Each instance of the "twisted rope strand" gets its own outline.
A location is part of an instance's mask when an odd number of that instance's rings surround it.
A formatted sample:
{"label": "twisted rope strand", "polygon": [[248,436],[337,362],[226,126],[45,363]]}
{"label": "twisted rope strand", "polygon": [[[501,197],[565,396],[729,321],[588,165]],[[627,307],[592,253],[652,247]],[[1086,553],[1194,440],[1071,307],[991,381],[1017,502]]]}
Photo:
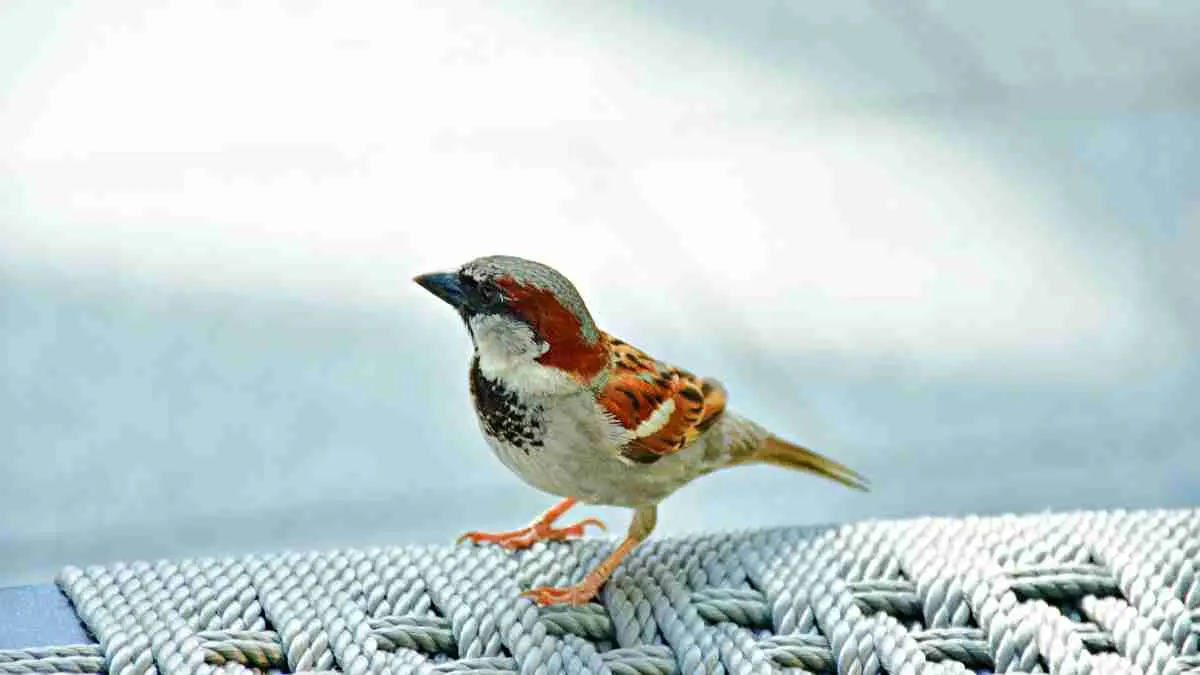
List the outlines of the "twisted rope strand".
{"label": "twisted rope strand", "polygon": [[287,672],[335,672],[347,675],[608,673],[620,675],[819,673],[960,674],[981,670],[1007,673],[1200,675],[1200,510],[1132,512],[1096,512],[859,523],[836,528],[788,528],[650,541],[626,560],[592,603],[579,607],[537,607],[517,594],[533,585],[577,582],[615,543],[609,540],[539,544],[517,555],[491,546],[400,547],[66,568],[57,580],[98,643],[0,651],[0,674],[65,672],[116,675],[270,675]]}

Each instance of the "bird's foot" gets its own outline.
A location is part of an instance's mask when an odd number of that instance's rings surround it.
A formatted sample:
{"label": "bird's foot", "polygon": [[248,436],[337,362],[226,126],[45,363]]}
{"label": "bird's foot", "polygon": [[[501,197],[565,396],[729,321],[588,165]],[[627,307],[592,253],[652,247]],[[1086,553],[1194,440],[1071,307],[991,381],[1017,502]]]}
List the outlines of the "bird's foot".
{"label": "bird's foot", "polygon": [[532,600],[540,606],[557,605],[567,605],[578,606],[586,604],[593,600],[597,594],[603,582],[586,579],[581,583],[573,586],[563,587],[536,587],[519,594]]}
{"label": "bird's foot", "polygon": [[656,507],[645,507],[637,510],[629,533],[617,548],[598,565],[585,576],[581,583],[567,587],[537,587],[524,592],[521,596],[531,599],[539,605],[584,605],[592,600],[617,567],[628,555],[649,533],[653,528],[656,515]]}
{"label": "bird's foot", "polygon": [[587,518],[571,525],[559,528],[553,527],[549,524],[540,522],[524,528],[507,532],[491,533],[473,531],[460,536],[458,543],[469,541],[476,544],[485,543],[496,544],[511,550],[528,548],[538,541],[559,541],[583,536],[588,525],[594,526],[602,530],[606,530],[604,523],[597,518]]}

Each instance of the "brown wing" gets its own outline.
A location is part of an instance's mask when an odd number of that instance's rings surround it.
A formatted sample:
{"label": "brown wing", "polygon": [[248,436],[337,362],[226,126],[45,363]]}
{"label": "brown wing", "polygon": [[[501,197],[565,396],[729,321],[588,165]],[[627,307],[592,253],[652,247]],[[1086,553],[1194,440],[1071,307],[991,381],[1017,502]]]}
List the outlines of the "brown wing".
{"label": "brown wing", "polygon": [[685,370],[662,363],[623,341],[606,335],[610,348],[611,377],[598,396],[599,403],[633,436],[621,450],[623,457],[638,463],[652,463],[687,446],[718,419],[726,405],[726,392],[717,380],[701,378]]}

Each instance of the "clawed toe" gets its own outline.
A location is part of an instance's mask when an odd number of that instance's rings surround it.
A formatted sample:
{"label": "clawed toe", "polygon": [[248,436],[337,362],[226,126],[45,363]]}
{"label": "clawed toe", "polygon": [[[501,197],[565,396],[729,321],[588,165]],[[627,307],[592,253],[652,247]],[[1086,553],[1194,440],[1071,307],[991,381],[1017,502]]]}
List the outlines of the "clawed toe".
{"label": "clawed toe", "polygon": [[475,544],[488,543],[495,543],[500,544],[511,535],[515,533],[490,533],[479,531],[469,531],[460,536],[456,541],[456,544],[462,544],[468,541]]}
{"label": "clawed toe", "polygon": [[540,606],[557,605],[568,605],[577,606],[586,604],[594,598],[598,589],[580,583],[580,585],[565,587],[537,587],[521,593],[521,597],[529,598]]}
{"label": "clawed toe", "polygon": [[546,528],[538,539],[559,540],[581,537],[585,535],[587,526],[594,526],[603,531],[607,529],[605,524],[597,518],[587,518],[578,522],[563,528]]}
{"label": "clawed toe", "polygon": [[587,526],[594,526],[602,530],[606,530],[604,523],[597,518],[587,518],[569,526],[561,528],[540,525],[536,525],[510,532],[492,533],[473,531],[465,533],[457,539],[458,544],[469,541],[475,544],[491,543],[512,550],[528,548],[538,541],[560,541],[584,536]]}

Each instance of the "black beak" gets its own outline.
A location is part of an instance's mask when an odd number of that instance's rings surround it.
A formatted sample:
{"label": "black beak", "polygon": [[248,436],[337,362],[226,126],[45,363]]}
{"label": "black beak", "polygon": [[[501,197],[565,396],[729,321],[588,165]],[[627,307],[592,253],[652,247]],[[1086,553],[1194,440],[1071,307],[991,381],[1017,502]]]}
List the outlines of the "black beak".
{"label": "black beak", "polygon": [[450,272],[438,272],[416,276],[414,281],[430,292],[456,309],[461,310],[465,305],[467,299],[457,274]]}

